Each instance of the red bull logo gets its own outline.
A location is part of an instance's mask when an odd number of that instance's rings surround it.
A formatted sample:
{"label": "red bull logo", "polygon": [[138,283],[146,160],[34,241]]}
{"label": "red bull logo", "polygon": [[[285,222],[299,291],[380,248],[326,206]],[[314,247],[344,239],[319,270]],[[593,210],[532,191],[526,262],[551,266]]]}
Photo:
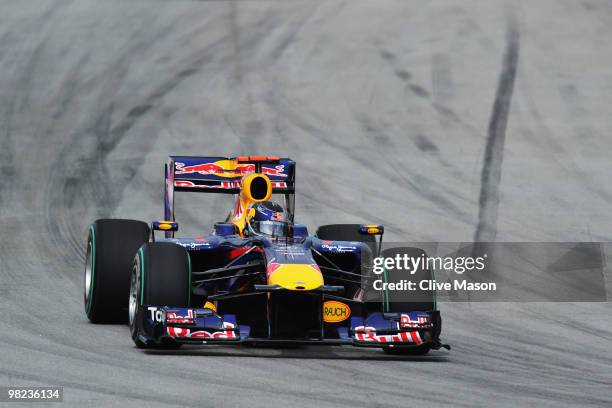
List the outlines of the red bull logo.
{"label": "red bull logo", "polygon": [[[232,160],[222,160],[217,162],[207,163],[200,163],[192,165],[185,165],[184,163],[176,162],[175,165],[175,174],[179,175],[188,174],[214,175],[221,177],[238,177],[255,172],[255,164],[250,163],[238,164]],[[288,175],[284,173],[285,169],[285,165],[277,165],[269,167],[263,166],[261,172],[266,175],[276,177],[287,177]]]}
{"label": "red bull logo", "polygon": [[211,332],[203,330],[193,332],[187,328],[173,327],[171,326],[167,327],[167,333],[170,337],[177,338],[191,338],[198,339],[221,340],[226,340],[235,339],[238,337],[235,333],[235,325],[228,322],[223,322],[223,328],[218,331],[211,331]]}
{"label": "red bull logo", "polygon": [[190,174],[197,173],[205,175],[210,174],[223,174],[227,172],[225,168],[215,163],[204,163],[193,165],[187,166],[183,163],[176,162],[175,165],[175,174]]}
{"label": "red bull logo", "polygon": [[401,329],[427,326],[429,322],[429,317],[424,315],[418,315],[416,320],[412,320],[410,316],[406,314],[402,314],[400,319],[399,326]]}
{"label": "red bull logo", "polygon": [[273,212],[271,216],[271,220],[274,221],[285,221],[284,213],[280,212]]}
{"label": "red bull logo", "polygon": [[191,309],[189,309],[188,312],[187,316],[180,316],[178,315],[174,312],[167,312],[166,315],[166,323],[169,324],[195,324],[195,318]]}
{"label": "red bull logo", "polygon": [[[208,188],[229,189],[237,189],[241,187],[240,181],[224,181],[217,185],[205,185],[204,187]],[[196,188],[201,186],[191,181],[187,180],[177,180],[173,183],[175,187],[187,187]],[[274,188],[287,188],[287,182],[276,182],[272,181],[270,185]]]}
{"label": "red bull logo", "polygon": [[419,346],[423,341],[418,331],[402,332],[392,335],[376,335],[376,327],[366,326],[358,326],[354,328],[355,338],[357,341],[364,342],[395,343],[412,343]]}
{"label": "red bull logo", "polygon": [[178,180],[173,184],[177,187],[196,187],[196,184],[190,181],[184,180]]}

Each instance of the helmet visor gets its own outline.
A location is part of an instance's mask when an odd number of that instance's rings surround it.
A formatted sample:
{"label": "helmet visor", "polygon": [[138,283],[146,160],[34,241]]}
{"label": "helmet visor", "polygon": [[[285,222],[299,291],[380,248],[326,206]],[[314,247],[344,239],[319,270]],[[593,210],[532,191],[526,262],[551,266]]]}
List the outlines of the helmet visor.
{"label": "helmet visor", "polygon": [[260,234],[277,237],[283,237],[287,234],[288,228],[288,223],[284,222],[276,221],[252,221],[251,226],[255,232]]}

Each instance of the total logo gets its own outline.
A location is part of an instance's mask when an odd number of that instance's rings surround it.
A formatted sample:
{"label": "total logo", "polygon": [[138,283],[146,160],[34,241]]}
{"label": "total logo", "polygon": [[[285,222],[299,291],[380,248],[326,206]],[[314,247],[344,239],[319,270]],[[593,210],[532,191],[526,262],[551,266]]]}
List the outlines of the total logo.
{"label": "total logo", "polygon": [[156,322],[164,322],[165,320],[165,311],[161,310],[156,307],[148,307],[149,312],[150,312],[150,319]]}
{"label": "total logo", "polygon": [[326,301],[323,305],[323,318],[324,322],[331,323],[336,323],[341,322],[349,318],[351,313],[351,310],[348,305],[338,301]]}
{"label": "total logo", "polygon": [[181,316],[176,314],[176,312],[166,312],[163,310],[156,307],[148,307],[148,311],[150,312],[150,318],[154,321],[160,323],[167,322],[165,323],[186,324],[193,324],[195,321],[194,314],[192,309],[187,309],[187,316]]}

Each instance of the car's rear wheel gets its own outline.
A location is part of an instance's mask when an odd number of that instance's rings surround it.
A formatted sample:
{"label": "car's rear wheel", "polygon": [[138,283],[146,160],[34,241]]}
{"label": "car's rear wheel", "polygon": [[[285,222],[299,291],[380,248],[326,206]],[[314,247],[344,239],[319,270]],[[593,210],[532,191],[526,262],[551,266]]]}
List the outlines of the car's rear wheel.
{"label": "car's rear wheel", "polygon": [[104,323],[125,322],[127,315],[126,310],[128,305],[127,300],[130,284],[130,269],[134,255],[140,246],[148,241],[150,232],[148,225],[142,221],[118,219],[98,219],[90,226],[87,244],[84,274],[84,303],[86,314],[90,321],[94,323]]}
{"label": "car's rear wheel", "polygon": [[[377,245],[375,236],[363,234],[359,232],[361,224],[331,224],[320,226],[315,233],[318,239],[329,241],[336,241],[359,242],[365,245],[369,250],[362,250],[360,259],[361,265],[370,265],[372,256],[377,252]],[[333,265],[327,265],[327,261],[323,261],[325,265],[339,268],[348,271],[359,271],[363,274],[368,272],[362,268],[360,270],[359,265],[355,266],[355,260],[352,254],[340,254],[332,255],[328,254],[322,259],[328,259],[332,261]],[[360,296],[365,296],[357,294],[362,292],[363,287],[360,282],[353,284],[349,283],[344,280],[334,281],[334,276],[323,275],[326,280],[338,285],[344,286],[345,290],[344,294],[349,297]],[[374,311],[378,306],[373,302],[369,302],[368,307],[369,311]]]}
{"label": "car's rear wheel", "polygon": [[139,348],[152,347],[175,348],[181,345],[173,341],[157,344],[147,340],[152,337],[152,333],[144,333],[143,321],[150,318],[149,311],[145,310],[145,306],[162,306],[186,308],[190,306],[191,300],[191,264],[189,255],[186,249],[179,245],[169,242],[157,242],[144,244],[138,251],[133,263],[130,284],[129,309],[129,322],[132,339]]}

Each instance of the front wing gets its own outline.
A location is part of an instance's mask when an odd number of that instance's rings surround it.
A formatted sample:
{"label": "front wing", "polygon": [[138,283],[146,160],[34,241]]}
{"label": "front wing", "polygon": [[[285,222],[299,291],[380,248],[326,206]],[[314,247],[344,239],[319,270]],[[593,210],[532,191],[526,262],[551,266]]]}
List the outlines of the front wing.
{"label": "front wing", "polygon": [[187,308],[174,308],[163,306],[143,306],[138,317],[141,321],[140,340],[147,344],[158,344],[172,340],[179,343],[207,345],[214,344],[265,343],[323,345],[350,345],[362,347],[394,347],[398,348],[427,347],[437,349],[448,346],[441,343],[439,337],[441,326],[439,311],[395,313],[372,313],[367,318],[351,317],[350,326],[337,326],[337,336],[312,338],[258,338],[250,336],[250,327],[246,325],[239,325],[234,315],[220,315],[209,309]]}

